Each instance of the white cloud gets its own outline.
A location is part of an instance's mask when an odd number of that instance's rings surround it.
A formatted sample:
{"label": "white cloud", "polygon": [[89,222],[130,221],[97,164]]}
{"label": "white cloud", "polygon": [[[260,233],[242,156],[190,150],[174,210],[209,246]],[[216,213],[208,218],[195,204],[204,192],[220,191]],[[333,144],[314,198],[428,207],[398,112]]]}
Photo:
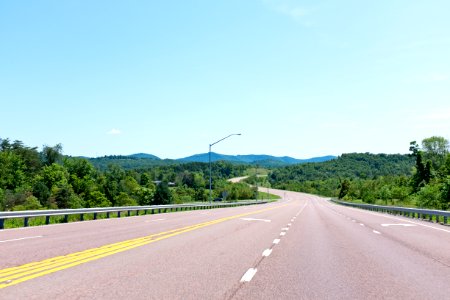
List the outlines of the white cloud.
{"label": "white cloud", "polygon": [[122,133],[121,130],[113,128],[114,129],[112,129],[106,133],[109,135],[120,135]]}
{"label": "white cloud", "polygon": [[286,15],[290,16],[294,18],[301,18],[307,15],[310,12],[306,9],[301,7],[290,7],[286,5],[282,5],[277,7],[277,11]]}
{"label": "white cloud", "polygon": [[303,26],[309,27],[313,25],[311,21],[306,19],[311,13],[313,10],[300,5],[292,3],[292,1],[282,0],[264,0],[265,5],[275,12],[288,16],[293,19],[300,22]]}

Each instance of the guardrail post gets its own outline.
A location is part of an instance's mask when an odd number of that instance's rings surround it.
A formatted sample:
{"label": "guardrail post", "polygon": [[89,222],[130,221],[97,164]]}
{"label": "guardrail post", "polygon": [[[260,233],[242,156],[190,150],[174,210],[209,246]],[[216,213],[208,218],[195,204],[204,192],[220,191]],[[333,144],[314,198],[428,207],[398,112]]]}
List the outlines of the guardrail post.
{"label": "guardrail post", "polygon": [[4,219],[0,219],[0,229],[4,229]]}
{"label": "guardrail post", "polygon": [[84,221],[84,214],[80,214],[80,221]]}
{"label": "guardrail post", "polygon": [[24,227],[28,227],[28,219],[30,218],[26,217],[24,219]]}
{"label": "guardrail post", "polygon": [[[444,216],[444,218],[443,223],[446,224],[447,224],[448,220],[447,216]],[[0,227],[1,225],[1,219],[0,221]]]}
{"label": "guardrail post", "polygon": [[121,216],[121,212],[119,210],[117,213],[117,217],[120,218]]}
{"label": "guardrail post", "polygon": [[45,218],[45,224],[48,225],[50,224],[50,216],[47,215]]}
{"label": "guardrail post", "polygon": [[107,212],[107,215],[106,215],[109,220],[110,217],[110,212]]}
{"label": "guardrail post", "polygon": [[68,215],[66,215],[68,214],[64,215],[64,223],[68,223]]}
{"label": "guardrail post", "polygon": [[131,211],[129,209],[127,212],[127,216],[129,217],[131,215]]}
{"label": "guardrail post", "polygon": [[95,212],[93,217],[95,221],[96,219],[97,221],[97,213]]}

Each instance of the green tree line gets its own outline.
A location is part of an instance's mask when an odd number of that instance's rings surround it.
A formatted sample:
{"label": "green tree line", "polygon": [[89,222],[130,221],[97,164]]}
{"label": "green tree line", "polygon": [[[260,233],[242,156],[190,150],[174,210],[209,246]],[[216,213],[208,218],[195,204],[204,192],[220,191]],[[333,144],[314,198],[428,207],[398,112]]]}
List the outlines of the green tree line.
{"label": "green tree line", "polygon": [[450,165],[449,142],[445,138],[434,136],[422,141],[421,146],[415,141],[410,144],[410,154],[400,155],[377,154],[361,153],[344,154],[336,159],[331,161],[320,163],[311,163],[286,167],[273,170],[269,175],[269,181],[273,187],[283,189],[310,193],[352,201],[359,201],[367,203],[387,204],[440,209],[450,209]]}
{"label": "green tree line", "polygon": [[[43,146],[42,150],[38,151],[37,147],[29,147],[17,140],[12,142],[8,139],[0,139],[0,210],[15,210],[96,207],[182,203],[192,201],[207,201],[209,196],[209,165],[204,163],[177,163],[155,166],[133,170],[125,170],[118,165],[110,164],[103,170],[94,167],[88,159],[63,156],[61,144],[53,146]],[[251,199],[253,194],[252,188],[244,184],[233,184],[226,181],[228,178],[242,175],[245,170],[245,166],[237,166],[224,162],[217,162],[212,165],[213,183],[213,197],[225,197],[229,200]]]}

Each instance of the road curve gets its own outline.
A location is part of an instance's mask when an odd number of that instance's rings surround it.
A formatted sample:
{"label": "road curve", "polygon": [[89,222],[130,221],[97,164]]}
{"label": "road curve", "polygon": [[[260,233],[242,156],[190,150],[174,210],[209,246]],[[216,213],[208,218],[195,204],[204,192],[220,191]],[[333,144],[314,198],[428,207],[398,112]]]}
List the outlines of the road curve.
{"label": "road curve", "polygon": [[0,231],[0,299],[121,299],[125,297],[135,299],[414,299],[435,298],[448,299],[450,294],[450,228],[437,224],[339,206],[317,196],[284,191],[270,190],[284,198],[278,202],[262,205],[201,211],[192,211],[17,229]]}

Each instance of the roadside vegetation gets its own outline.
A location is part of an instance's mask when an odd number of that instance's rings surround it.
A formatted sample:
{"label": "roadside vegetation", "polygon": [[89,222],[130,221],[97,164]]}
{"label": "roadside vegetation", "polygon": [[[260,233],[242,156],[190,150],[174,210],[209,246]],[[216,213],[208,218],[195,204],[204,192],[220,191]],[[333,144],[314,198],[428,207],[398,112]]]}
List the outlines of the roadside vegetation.
{"label": "roadside vegetation", "polygon": [[[118,206],[150,205],[209,201],[209,166],[205,163],[184,163],[174,162],[151,166],[139,164],[139,168],[127,170],[116,164],[110,164],[104,169],[95,167],[88,159],[63,156],[61,145],[49,146],[43,146],[42,150],[38,152],[37,147],[29,147],[19,140],[12,142],[8,139],[0,139],[0,210],[4,211],[17,210],[79,208]],[[244,183],[231,184],[227,179],[243,175],[248,166],[221,162],[212,163],[213,187],[213,198],[222,198],[229,201],[234,201],[255,198],[255,189]]]}
{"label": "roadside vegetation", "polygon": [[415,141],[410,143],[410,154],[404,155],[371,154],[367,153],[361,154],[344,154],[336,159],[331,161],[320,163],[311,163],[275,169],[269,174],[268,178],[271,185],[276,188],[315,194],[351,201],[375,204],[405,206],[447,210],[450,208],[450,165],[449,142],[445,138],[433,136],[422,141],[421,146]]}
{"label": "roadside vegetation", "polygon": [[[0,139],[0,210],[20,210],[145,205],[174,204],[209,201],[209,167],[207,163],[164,161],[159,164],[137,163],[143,159],[135,159],[135,169],[125,169],[116,163],[95,167],[89,159],[63,156],[61,145],[44,146],[40,152],[34,147],[28,147],[20,141],[12,142],[8,139]],[[410,145],[410,154],[382,154],[356,153],[344,154],[337,158],[326,162],[308,163],[268,169],[255,166],[220,161],[212,163],[212,174],[213,178],[212,195],[213,199],[219,198],[223,201],[235,201],[249,199],[276,198],[261,192],[257,195],[255,186],[304,192],[351,201],[378,204],[429,208],[446,210],[450,208],[450,164],[449,141],[442,137],[431,137],[423,140],[420,145],[414,141]],[[242,176],[249,176],[240,183],[230,183],[227,179]],[[121,157],[115,157],[110,161],[116,161]],[[131,158],[123,157],[127,162]]]}

